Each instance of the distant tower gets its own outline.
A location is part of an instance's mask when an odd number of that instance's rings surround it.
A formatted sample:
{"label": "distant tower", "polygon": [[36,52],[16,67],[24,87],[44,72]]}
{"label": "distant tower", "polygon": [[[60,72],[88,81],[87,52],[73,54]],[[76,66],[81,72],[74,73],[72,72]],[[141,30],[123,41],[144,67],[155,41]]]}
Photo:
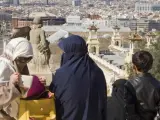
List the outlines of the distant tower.
{"label": "distant tower", "polygon": [[68,4],[72,5],[70,4],[72,4],[72,0],[67,0]]}
{"label": "distant tower", "polygon": [[112,38],[112,42],[111,45],[121,47],[122,45],[121,41],[121,37],[119,33],[120,28],[116,25],[116,26],[113,27],[114,30]]}
{"label": "distant tower", "polygon": [[19,4],[19,0],[13,0],[13,3],[12,4],[16,6],[20,5]]}
{"label": "distant tower", "polygon": [[113,28],[114,32],[113,30],[113,34],[111,44],[109,47],[112,49],[112,46],[114,49],[115,45],[117,47],[122,47],[122,39],[119,32],[120,28],[119,26],[118,28],[117,21],[117,17],[116,20],[116,24]]}
{"label": "distant tower", "polygon": [[98,28],[94,25],[94,22],[93,25],[88,28],[89,30],[89,34],[87,42],[88,46],[88,49],[89,53],[96,53],[96,55],[99,55],[99,50],[100,52],[99,47],[99,43],[100,45],[98,38],[97,32]]}
{"label": "distant tower", "polygon": [[110,27],[111,27],[112,16],[110,15],[108,15],[107,22],[107,26]]}
{"label": "distant tower", "polygon": [[146,34],[147,38],[147,46],[145,47],[149,48],[150,48],[150,47],[155,40],[156,34],[152,31],[151,31]]}
{"label": "distant tower", "polygon": [[132,62],[132,56],[134,53],[136,49],[135,50],[135,45],[134,44],[136,41],[139,42],[143,41],[143,39],[141,35],[139,35],[137,31],[133,32],[132,32],[129,37],[130,43],[129,48],[129,52],[126,57],[125,60],[126,63],[129,64]]}
{"label": "distant tower", "polygon": [[126,55],[125,60],[125,76],[127,79],[130,75],[130,71],[131,72],[133,68],[132,67],[132,57],[135,52],[136,52],[136,48],[135,48],[134,44],[137,40],[137,42],[141,42],[143,40],[142,36],[140,36],[137,32],[136,30],[133,34],[132,32],[131,35],[129,37],[130,43],[129,47],[129,51]]}
{"label": "distant tower", "polygon": [[108,5],[110,5],[110,2],[113,0],[101,0],[103,1]]}
{"label": "distant tower", "polygon": [[10,0],[4,0],[3,3],[6,4],[10,4]]}
{"label": "distant tower", "polygon": [[72,0],[72,5],[75,6],[81,6],[81,0]]}
{"label": "distant tower", "polygon": [[49,4],[49,0],[45,0],[45,4],[48,5]]}

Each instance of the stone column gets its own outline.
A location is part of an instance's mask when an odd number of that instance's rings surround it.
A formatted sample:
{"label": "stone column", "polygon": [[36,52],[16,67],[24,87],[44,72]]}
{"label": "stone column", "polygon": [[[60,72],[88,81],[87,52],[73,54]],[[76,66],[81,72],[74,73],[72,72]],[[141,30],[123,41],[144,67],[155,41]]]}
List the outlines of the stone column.
{"label": "stone column", "polygon": [[148,36],[147,39],[147,48],[149,48],[151,44],[151,37]]}
{"label": "stone column", "polygon": [[5,49],[5,48],[7,44],[7,41],[5,40],[3,40],[3,53]]}
{"label": "stone column", "polygon": [[119,47],[123,46],[122,45],[122,44],[121,40],[117,41],[119,42]]}
{"label": "stone column", "polygon": [[99,55],[99,46],[96,46],[96,55]]}
{"label": "stone column", "polygon": [[130,54],[133,54],[134,52],[134,41],[131,41],[130,44]]}

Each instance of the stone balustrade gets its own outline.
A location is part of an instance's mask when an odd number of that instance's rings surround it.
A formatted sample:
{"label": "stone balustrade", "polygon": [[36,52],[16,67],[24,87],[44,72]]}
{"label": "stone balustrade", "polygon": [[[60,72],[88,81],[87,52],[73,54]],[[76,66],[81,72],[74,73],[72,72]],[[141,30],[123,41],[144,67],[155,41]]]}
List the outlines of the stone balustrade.
{"label": "stone balustrade", "polygon": [[115,73],[119,76],[125,76],[125,70],[123,70],[112,64],[107,61],[106,60],[99,57],[91,53],[89,53],[89,55],[91,58],[105,67],[109,69]]}
{"label": "stone balustrade", "polygon": [[113,45],[111,45],[108,47],[122,52],[125,53],[129,52],[129,48],[125,48]]}
{"label": "stone balustrade", "polygon": [[111,63],[106,61],[107,60],[100,58],[102,57],[98,57],[98,56],[91,53],[89,53],[89,55],[97,64],[102,70],[104,74],[106,80],[107,86],[107,95],[110,96],[111,94],[112,88],[112,84],[113,84],[115,80],[122,78],[124,78],[125,74],[125,71],[112,64]]}

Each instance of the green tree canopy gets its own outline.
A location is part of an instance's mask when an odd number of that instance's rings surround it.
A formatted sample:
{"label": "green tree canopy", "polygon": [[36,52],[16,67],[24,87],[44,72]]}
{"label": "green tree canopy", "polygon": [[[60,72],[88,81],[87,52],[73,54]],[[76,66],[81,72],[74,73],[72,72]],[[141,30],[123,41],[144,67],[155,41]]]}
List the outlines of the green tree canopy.
{"label": "green tree canopy", "polygon": [[151,47],[149,48],[151,49],[143,49],[148,51],[152,54],[154,61],[153,62],[153,66],[151,70],[151,72],[154,76],[156,78],[159,80],[160,80],[160,41],[159,43],[160,39],[160,32],[155,33],[157,34],[156,40],[158,41],[156,43],[152,43]]}

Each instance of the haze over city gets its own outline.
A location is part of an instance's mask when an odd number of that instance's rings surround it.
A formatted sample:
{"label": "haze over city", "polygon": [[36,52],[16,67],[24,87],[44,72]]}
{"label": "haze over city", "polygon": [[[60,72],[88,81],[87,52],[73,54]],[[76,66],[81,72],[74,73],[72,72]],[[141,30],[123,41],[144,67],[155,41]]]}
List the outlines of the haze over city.
{"label": "haze over city", "polygon": [[[133,78],[136,82],[132,83],[136,94],[132,100],[137,101],[143,101],[142,106],[147,103],[147,109],[146,116],[148,111],[154,113],[153,117],[155,119],[160,99],[159,87],[160,73],[160,41],[160,0],[0,0],[0,55],[0,67],[3,67],[0,71],[0,99],[7,100],[11,97],[12,102],[12,95],[8,95],[7,92],[12,92],[13,87],[16,92],[14,95],[22,98],[16,107],[9,105],[13,109],[4,109],[5,113],[10,117],[15,118],[14,120],[26,120],[34,118],[39,118],[39,120],[44,120],[55,119],[57,115],[56,110],[59,112],[61,108],[62,116],[65,112],[65,117],[59,116],[62,118],[68,117],[68,120],[81,120],[79,119],[69,119],[73,116],[79,116],[85,120],[104,120],[97,117],[103,118],[101,112],[106,108],[107,98],[112,98],[121,93],[125,93],[125,89],[121,89],[119,93],[113,94],[118,91],[117,85],[123,84],[120,88],[125,86],[127,82]],[[15,110],[15,116],[9,115],[10,110]],[[0,120],[1,118],[1,110],[7,106],[3,104],[0,108]],[[119,79],[123,83],[116,83]],[[149,80],[143,85],[140,83]],[[11,86],[9,79],[13,80]],[[119,102],[119,101],[111,104],[112,106]],[[83,113],[75,113],[80,110]],[[2,83],[6,88],[1,87]],[[44,96],[39,93],[46,93]],[[57,104],[57,100],[60,105],[60,108]],[[7,88],[9,84],[12,88]],[[140,94],[136,93],[140,89]],[[138,98],[141,94],[143,98]],[[86,119],[94,115],[91,119]],[[136,118],[132,120],[141,120]],[[85,107],[78,106],[80,104]],[[56,120],[64,120],[58,119],[59,115]],[[151,73],[152,77],[148,75]],[[46,99],[39,99],[44,97]],[[126,107],[119,107],[124,109]],[[115,111],[112,112],[116,115]],[[153,101],[154,103],[150,105]],[[92,115],[87,115],[91,113]]]}

